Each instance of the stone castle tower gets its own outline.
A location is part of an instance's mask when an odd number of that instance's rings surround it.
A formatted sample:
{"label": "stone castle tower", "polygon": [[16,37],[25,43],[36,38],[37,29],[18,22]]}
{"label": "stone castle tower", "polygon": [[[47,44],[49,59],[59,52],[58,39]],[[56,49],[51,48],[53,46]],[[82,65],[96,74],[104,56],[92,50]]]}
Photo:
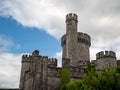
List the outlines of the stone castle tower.
{"label": "stone castle tower", "polygon": [[[63,52],[62,57],[65,58],[69,58],[70,60],[70,65],[73,66],[79,66],[77,65],[84,63],[82,62],[86,63],[90,61],[89,48],[91,43],[90,38],[91,37],[87,34],[81,32],[77,32],[77,28],[78,18],[77,20],[78,16],[75,14],[70,13],[70,15],[69,13],[66,17],[66,33],[67,34],[63,35],[61,42],[62,44]],[[64,64],[64,61],[63,62]]]}
{"label": "stone castle tower", "polygon": [[[37,50],[36,50],[31,54],[33,55],[23,55],[22,58],[22,64],[20,82],[20,87],[19,85],[20,90],[60,90],[60,71],[63,67],[67,67],[70,71],[71,81],[73,81],[77,79],[82,79],[85,75],[85,71],[88,63],[90,63],[90,59],[90,55],[89,50],[91,44],[91,40],[89,35],[85,33],[79,32],[77,32],[77,28],[78,18],[76,14],[71,13],[66,15],[66,34],[63,35],[61,39],[61,45],[63,50],[62,57],[62,67],[57,67],[57,59],[53,58],[48,58],[47,56],[43,56],[39,55],[39,51]],[[115,52],[111,51],[101,51],[96,54],[96,60],[91,60],[92,61],[91,63],[94,64],[95,64],[95,68],[99,71],[102,71],[107,69],[111,67],[115,67],[118,65],[120,65],[120,60],[116,60],[116,56]]]}

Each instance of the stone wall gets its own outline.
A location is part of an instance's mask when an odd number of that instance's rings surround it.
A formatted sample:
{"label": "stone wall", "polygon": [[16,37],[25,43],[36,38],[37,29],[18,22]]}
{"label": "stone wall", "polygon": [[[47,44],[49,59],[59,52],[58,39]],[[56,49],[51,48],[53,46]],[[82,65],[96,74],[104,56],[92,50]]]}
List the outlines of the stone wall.
{"label": "stone wall", "polygon": [[77,52],[78,56],[77,54],[78,60],[79,61],[90,61],[90,55],[89,48],[91,44],[91,40],[89,35],[85,33],[79,32],[78,33],[78,46],[77,50],[78,54]]}
{"label": "stone wall", "polygon": [[53,68],[48,68],[48,72],[47,83],[48,87],[47,85],[47,90],[60,90],[60,72],[61,68],[57,68],[51,67]]}
{"label": "stone wall", "polygon": [[40,51],[36,50],[32,53],[32,57],[31,55],[23,55],[22,60],[21,78],[20,81],[20,90],[60,90],[58,89],[60,86],[60,76],[59,71],[60,73],[61,68],[57,68],[57,59],[53,58],[49,58],[46,56],[41,56],[40,57],[39,52]]}
{"label": "stone wall", "polygon": [[111,51],[100,51],[102,52],[98,52],[96,55],[96,69],[100,71],[105,70],[110,68],[118,66],[117,65],[116,56],[115,52]]}

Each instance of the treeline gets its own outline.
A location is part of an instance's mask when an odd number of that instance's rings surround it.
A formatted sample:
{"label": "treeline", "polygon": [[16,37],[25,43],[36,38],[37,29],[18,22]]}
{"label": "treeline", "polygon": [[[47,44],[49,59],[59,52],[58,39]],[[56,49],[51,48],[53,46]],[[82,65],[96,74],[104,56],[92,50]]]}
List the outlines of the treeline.
{"label": "treeline", "polygon": [[[63,69],[61,72],[61,90],[120,90],[120,66],[116,67],[117,68],[112,68],[108,70],[101,72],[97,72],[94,67],[95,66],[89,65],[88,66],[88,67],[86,71],[86,77],[82,78],[84,79],[73,81],[75,82],[70,82],[70,77],[69,70],[67,69]],[[66,77],[63,77],[63,73],[64,75]]]}

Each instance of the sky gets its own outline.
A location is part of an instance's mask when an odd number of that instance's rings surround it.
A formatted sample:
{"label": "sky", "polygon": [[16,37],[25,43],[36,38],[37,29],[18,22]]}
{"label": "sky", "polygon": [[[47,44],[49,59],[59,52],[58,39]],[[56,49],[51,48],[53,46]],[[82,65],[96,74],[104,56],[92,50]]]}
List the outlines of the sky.
{"label": "sky", "polygon": [[92,44],[90,50],[90,57],[92,61],[96,58],[95,56],[97,52],[104,50],[112,50],[116,52],[117,58],[118,59],[120,59],[120,0],[63,0],[23,0],[0,0],[0,88],[8,87],[9,88],[18,88],[19,84],[21,65],[21,58],[23,54],[30,54],[36,49],[40,51],[40,55],[52,57],[54,57],[58,59],[58,66],[61,66],[61,57],[62,51],[60,39],[63,34],[65,34],[66,30],[65,23],[65,18],[66,14],[71,13],[76,13],[78,16],[78,31],[86,33],[90,35]]}

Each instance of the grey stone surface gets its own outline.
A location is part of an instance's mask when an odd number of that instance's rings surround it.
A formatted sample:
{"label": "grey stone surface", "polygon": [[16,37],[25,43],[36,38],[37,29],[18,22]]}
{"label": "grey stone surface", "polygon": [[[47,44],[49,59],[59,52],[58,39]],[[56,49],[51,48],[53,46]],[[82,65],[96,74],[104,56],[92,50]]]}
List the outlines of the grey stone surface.
{"label": "grey stone surface", "polygon": [[[61,68],[57,67],[57,59],[53,58],[48,58],[47,56],[43,56],[39,55],[39,51],[37,50],[36,50],[31,54],[33,55],[23,55],[22,58],[22,64],[21,73],[19,90],[60,90],[60,83],[61,85],[60,78],[60,73],[61,69],[66,67],[67,68],[70,70],[71,82],[72,82],[75,80],[81,79],[86,75],[85,73],[87,66],[90,62],[90,54],[89,50],[91,43],[91,39],[89,35],[85,33],[79,32],[77,32],[77,28],[78,18],[76,14],[69,13],[71,14],[67,14],[66,19],[66,34],[63,35],[61,39],[61,44],[63,52],[62,55],[62,66]],[[111,51],[101,51],[96,54],[96,60],[92,60],[91,63],[95,65],[95,68],[99,71],[103,71],[112,67],[117,67],[115,66],[120,65],[120,60],[116,60],[116,56],[115,52]]]}
{"label": "grey stone surface", "polygon": [[117,65],[116,55],[115,52],[111,51],[100,51],[102,52],[98,52],[96,55],[96,63],[95,61],[96,69],[99,71],[101,71],[114,67],[118,66]]}

